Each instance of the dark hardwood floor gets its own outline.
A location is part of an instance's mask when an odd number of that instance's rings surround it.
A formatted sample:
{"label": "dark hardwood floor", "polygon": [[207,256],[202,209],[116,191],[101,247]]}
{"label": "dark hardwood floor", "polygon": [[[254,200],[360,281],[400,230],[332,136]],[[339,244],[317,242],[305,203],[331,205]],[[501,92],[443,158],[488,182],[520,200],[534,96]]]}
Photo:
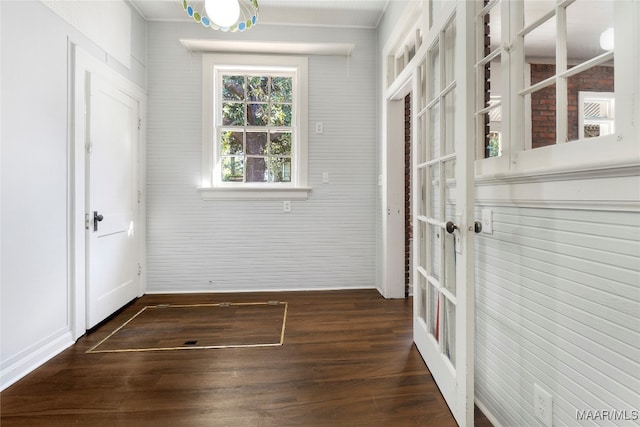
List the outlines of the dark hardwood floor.
{"label": "dark hardwood floor", "polygon": [[[412,341],[411,300],[385,300],[374,290],[351,291],[232,294],[147,295],[134,302],[97,329],[83,337],[73,346],[0,394],[0,423],[2,427],[47,425],[136,426],[456,426],[455,422]],[[283,347],[241,348],[86,354],[88,350],[146,305],[269,301],[275,299],[289,303]],[[491,425],[476,408],[476,426],[482,427]]]}

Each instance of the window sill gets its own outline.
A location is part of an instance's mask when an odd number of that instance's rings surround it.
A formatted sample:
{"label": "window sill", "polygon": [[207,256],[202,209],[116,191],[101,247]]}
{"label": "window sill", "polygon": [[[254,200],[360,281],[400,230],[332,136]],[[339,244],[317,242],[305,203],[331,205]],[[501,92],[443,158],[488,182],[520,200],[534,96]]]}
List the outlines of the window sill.
{"label": "window sill", "polygon": [[197,189],[203,200],[289,200],[306,200],[311,189],[310,187],[266,187],[246,186],[244,187],[198,187]]}

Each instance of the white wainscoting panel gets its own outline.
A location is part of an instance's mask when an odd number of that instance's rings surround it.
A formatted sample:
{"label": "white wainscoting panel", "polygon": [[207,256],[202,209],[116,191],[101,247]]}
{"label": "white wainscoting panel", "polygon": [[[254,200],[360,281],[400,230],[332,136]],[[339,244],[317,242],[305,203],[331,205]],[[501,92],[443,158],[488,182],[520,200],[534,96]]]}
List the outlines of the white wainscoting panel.
{"label": "white wainscoting panel", "polygon": [[640,213],[629,211],[579,210],[497,206],[477,206],[477,218],[481,218],[481,208],[493,208],[493,234],[479,234],[476,240],[476,398],[502,426],[539,425],[533,410],[534,382],[553,395],[553,425],[618,425],[619,421],[577,422],[578,411],[614,410],[627,417],[637,416],[640,380]]}

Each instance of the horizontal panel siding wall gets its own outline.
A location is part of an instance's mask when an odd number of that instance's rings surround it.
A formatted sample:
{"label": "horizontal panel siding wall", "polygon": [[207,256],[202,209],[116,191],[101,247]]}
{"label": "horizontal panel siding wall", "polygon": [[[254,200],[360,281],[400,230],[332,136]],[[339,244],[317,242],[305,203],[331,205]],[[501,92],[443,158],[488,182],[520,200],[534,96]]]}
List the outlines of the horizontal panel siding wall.
{"label": "horizontal panel siding wall", "polygon": [[[640,213],[623,212],[508,207],[492,206],[494,234],[479,234],[476,240],[476,397],[503,426],[543,425],[534,417],[533,404],[534,382],[553,395],[554,425],[620,425],[620,421],[610,422],[606,420],[576,421],[577,411],[594,410],[610,410],[627,411],[622,416],[633,417],[640,401]],[[637,426],[638,420],[625,422]],[[482,217],[478,206],[477,217]]]}
{"label": "horizontal panel siding wall", "polygon": [[[375,287],[376,225],[376,138],[375,33],[371,30],[360,30],[259,26],[245,33],[226,34],[205,29],[195,23],[150,23],[148,37],[149,87],[147,199],[148,217],[148,292],[228,291],[351,288]],[[202,147],[201,132],[201,53],[188,53],[178,40],[182,38],[231,38],[267,41],[290,41],[295,33],[295,41],[355,43],[352,58],[333,56],[309,56],[309,183],[312,188],[307,201],[291,201],[291,212],[283,213],[283,201],[273,200],[240,201],[202,201],[196,189],[200,184]],[[316,122],[324,122],[324,134],[315,134]],[[322,172],[329,172],[330,183],[322,184]]]}

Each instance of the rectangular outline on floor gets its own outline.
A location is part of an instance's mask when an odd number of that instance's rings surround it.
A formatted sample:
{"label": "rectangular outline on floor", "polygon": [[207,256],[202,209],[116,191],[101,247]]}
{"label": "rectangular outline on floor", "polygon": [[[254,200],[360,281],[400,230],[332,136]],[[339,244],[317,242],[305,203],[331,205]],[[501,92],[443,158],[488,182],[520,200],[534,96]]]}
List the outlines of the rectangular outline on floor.
{"label": "rectangular outline on floor", "polygon": [[[180,350],[212,349],[233,348],[244,348],[271,347],[282,346],[284,342],[284,337],[288,307],[288,302],[270,301],[268,302],[244,303],[233,303],[197,304],[174,304],[159,304],[144,307],[119,327],[91,348],[85,352],[88,354],[103,353],[115,353],[138,352],[157,351]],[[279,343],[253,344],[223,345],[213,346],[196,346],[174,347],[162,347],[135,349],[95,350],[101,345],[131,322],[138,316],[148,309],[167,308],[204,307],[252,306],[256,305],[284,305],[284,309],[280,339]]]}

